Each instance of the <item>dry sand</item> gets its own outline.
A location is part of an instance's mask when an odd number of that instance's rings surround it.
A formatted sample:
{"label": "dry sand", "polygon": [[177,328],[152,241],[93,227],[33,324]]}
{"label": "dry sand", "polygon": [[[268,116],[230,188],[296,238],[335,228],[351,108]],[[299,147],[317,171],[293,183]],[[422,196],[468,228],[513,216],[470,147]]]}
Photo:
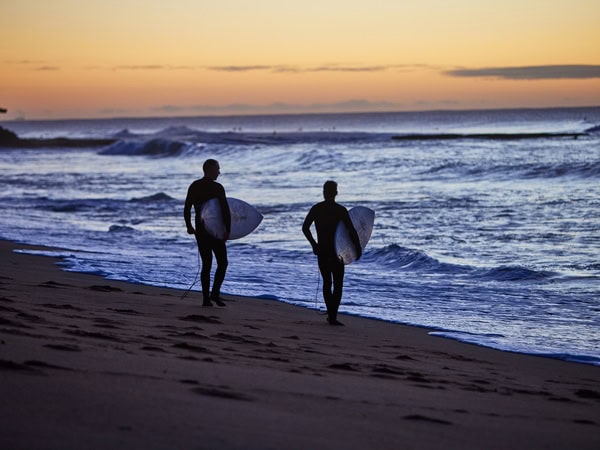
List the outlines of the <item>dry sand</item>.
{"label": "dry sand", "polygon": [[330,327],[316,311],[249,297],[228,297],[227,308],[201,308],[198,292],[181,301],[181,291],[108,281],[100,277],[61,271],[55,259],[12,252],[13,248],[29,248],[0,240],[0,449],[396,449],[600,449],[600,367],[508,353],[429,336],[428,330],[343,315],[344,327]]}

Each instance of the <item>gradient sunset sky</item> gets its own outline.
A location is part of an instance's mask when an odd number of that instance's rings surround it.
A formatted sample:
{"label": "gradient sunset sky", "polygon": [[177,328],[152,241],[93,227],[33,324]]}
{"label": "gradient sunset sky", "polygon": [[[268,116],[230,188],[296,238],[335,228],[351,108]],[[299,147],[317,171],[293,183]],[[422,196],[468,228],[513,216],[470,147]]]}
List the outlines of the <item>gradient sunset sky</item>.
{"label": "gradient sunset sky", "polygon": [[298,1],[276,0],[0,0],[0,107],[9,109],[0,119],[211,115],[313,112],[396,111],[600,105],[600,0],[308,0]]}

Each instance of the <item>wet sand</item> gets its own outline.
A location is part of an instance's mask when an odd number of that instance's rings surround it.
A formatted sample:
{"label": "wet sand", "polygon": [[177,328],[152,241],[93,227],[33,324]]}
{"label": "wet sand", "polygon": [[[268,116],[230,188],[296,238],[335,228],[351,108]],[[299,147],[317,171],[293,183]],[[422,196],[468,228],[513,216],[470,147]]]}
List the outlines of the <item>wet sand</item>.
{"label": "wet sand", "polygon": [[96,276],[61,271],[53,258],[14,253],[13,248],[32,248],[0,240],[0,448],[13,449],[138,449],[367,449],[600,449],[600,367],[509,353],[429,336],[428,330],[350,316],[340,316],[346,327],[327,326],[324,316],[314,311],[265,299],[226,296],[227,308],[203,308],[197,291],[182,300],[180,291],[109,281]]}

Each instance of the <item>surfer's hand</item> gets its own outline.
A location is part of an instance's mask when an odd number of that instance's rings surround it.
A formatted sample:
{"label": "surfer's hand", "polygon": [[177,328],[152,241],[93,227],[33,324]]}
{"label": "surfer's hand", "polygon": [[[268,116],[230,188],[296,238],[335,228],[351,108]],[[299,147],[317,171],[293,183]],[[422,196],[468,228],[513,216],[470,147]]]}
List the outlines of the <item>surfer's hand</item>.
{"label": "surfer's hand", "polygon": [[357,249],[357,258],[355,259],[359,260],[362,256],[362,249],[363,248],[359,247]]}
{"label": "surfer's hand", "polygon": [[192,226],[188,226],[187,229],[187,233],[191,235],[196,233],[195,232],[195,231],[193,227]]}
{"label": "surfer's hand", "polygon": [[312,246],[314,255],[317,255],[318,257],[319,252],[319,248],[317,244],[313,244]]}

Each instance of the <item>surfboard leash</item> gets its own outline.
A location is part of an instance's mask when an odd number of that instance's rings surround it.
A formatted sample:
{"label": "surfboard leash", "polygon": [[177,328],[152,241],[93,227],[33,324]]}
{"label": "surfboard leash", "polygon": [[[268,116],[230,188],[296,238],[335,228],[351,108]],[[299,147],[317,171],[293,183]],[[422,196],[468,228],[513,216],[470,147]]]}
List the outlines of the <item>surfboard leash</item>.
{"label": "surfboard leash", "polygon": [[319,312],[318,305],[318,295],[320,284],[320,271],[317,265],[317,285],[315,293],[315,311],[316,309],[318,313]]}
{"label": "surfboard leash", "polygon": [[327,311],[321,311],[318,306],[318,302],[320,285],[321,276],[319,268],[317,264],[317,285],[315,293],[315,310],[316,310],[318,314],[323,315],[327,314]]}
{"label": "surfboard leash", "polygon": [[198,277],[200,273],[200,254],[198,250],[197,252],[197,258],[198,256],[197,265],[198,267],[194,280],[190,286],[184,293],[180,298],[180,300],[183,300],[188,294],[196,283],[197,283]]}

